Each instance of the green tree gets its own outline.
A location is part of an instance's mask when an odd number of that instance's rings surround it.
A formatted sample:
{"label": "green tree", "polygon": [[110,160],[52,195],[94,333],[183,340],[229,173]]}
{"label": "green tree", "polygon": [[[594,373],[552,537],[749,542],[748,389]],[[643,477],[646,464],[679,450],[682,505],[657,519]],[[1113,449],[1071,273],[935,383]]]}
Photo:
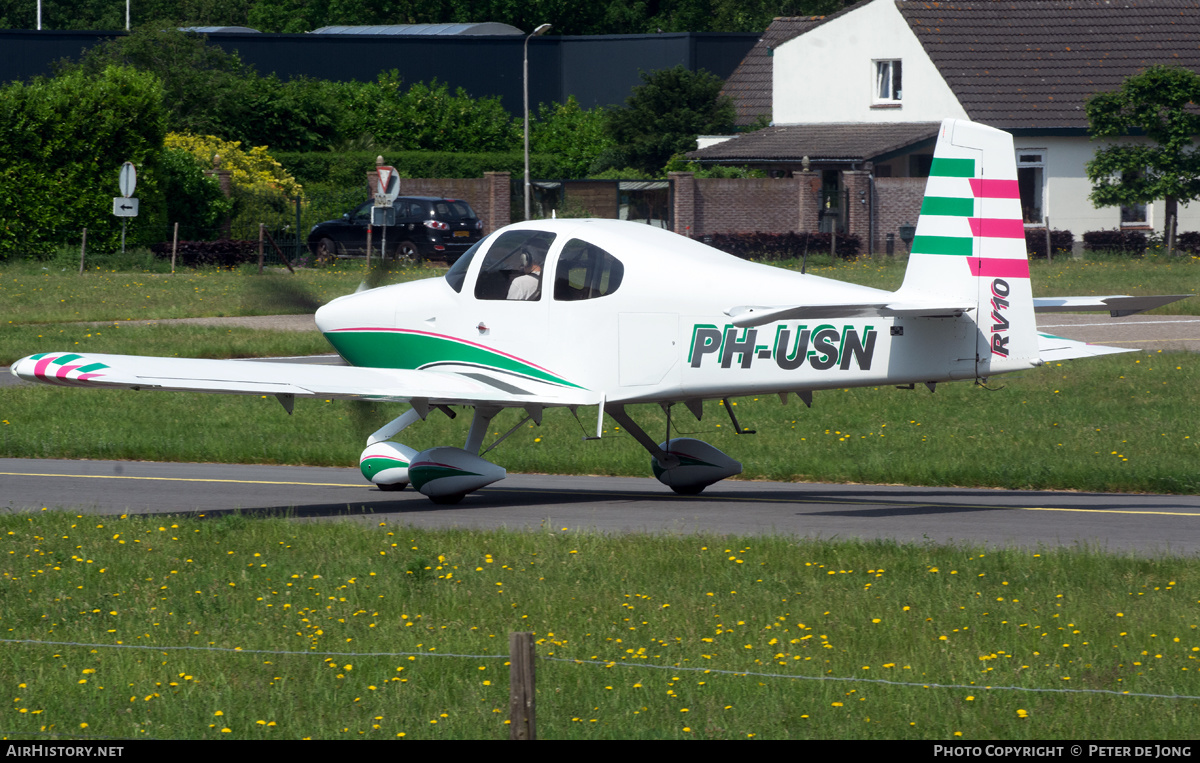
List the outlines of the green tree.
{"label": "green tree", "polygon": [[202,36],[181,32],[168,22],[162,21],[137,28],[131,34],[111,39],[88,50],[78,63],[64,62],[59,69],[59,73],[77,71],[92,75],[112,65],[129,66],[152,74],[161,82],[171,130],[231,137],[226,133],[227,125],[245,120],[251,113],[250,104],[253,94],[252,69],[242,63],[238,57],[206,43]]}
{"label": "green tree", "polygon": [[340,142],[340,103],[330,96],[328,84],[302,77],[282,83],[275,75],[261,76],[252,67],[214,45],[209,45],[203,36],[180,31],[166,22],[156,22],[137,28],[131,34],[106,41],[86,52],[79,63],[61,62],[59,72],[80,70],[92,75],[112,64],[130,66],[155,75],[161,82],[171,131],[214,135],[224,139],[286,150],[323,150]]}
{"label": "green tree", "polygon": [[[622,153],[626,164],[652,174],[659,174],[673,155],[696,149],[696,136],[702,134],[723,134],[734,132],[735,109],[732,100],[720,93],[723,82],[719,77],[705,71],[692,72],[680,65],[672,69],[640,74],[644,84],[635,87],[624,108],[608,110],[607,132]],[[618,159],[610,166],[617,166]]]}
{"label": "green tree", "polygon": [[541,105],[531,126],[531,149],[534,153],[553,156],[557,164],[572,178],[582,178],[586,176],[602,152],[611,148],[614,144],[605,131],[605,111],[599,107],[583,111],[572,94],[564,104]]}
{"label": "green tree", "polygon": [[212,238],[219,232],[221,224],[232,212],[233,200],[226,197],[215,178],[205,176],[200,163],[190,154],[182,149],[164,148],[159,163],[164,196],[167,221],[180,223],[179,234],[182,240],[200,240]]}
{"label": "green tree", "polygon": [[350,113],[344,116],[343,131],[350,138],[372,137],[376,144],[392,150],[414,150],[480,152],[515,150],[521,145],[521,131],[516,122],[504,109],[497,97],[473,99],[460,87],[452,94],[445,83],[416,83],[405,90],[399,73],[394,70],[380,75],[376,82],[367,84],[345,83],[340,86]]}
{"label": "green tree", "polygon": [[1116,143],[1097,149],[1095,157],[1086,164],[1087,175],[1093,186],[1090,198],[1095,206],[1147,204],[1163,198],[1166,202],[1166,217],[1175,220],[1179,200],[1185,203],[1200,197],[1200,154],[1195,145],[1195,137],[1200,134],[1200,115],[1195,111],[1200,103],[1200,75],[1186,69],[1170,66],[1152,66],[1140,74],[1127,78],[1119,90],[1095,95],[1086,104],[1091,137],[1113,140],[1133,135],[1145,135],[1146,141]]}
{"label": "green tree", "polygon": [[132,161],[139,169],[138,197],[142,202],[142,215],[131,220],[132,231],[155,223],[156,200],[161,199],[161,187],[157,179],[158,159],[166,131],[161,84],[152,75],[124,67],[109,66],[92,76],[76,71],[52,79],[38,78],[28,84],[14,83],[0,89],[0,156],[5,157],[0,174],[0,257],[16,253],[43,254],[87,226],[90,245],[113,246],[121,224],[112,216],[112,199],[116,194],[119,169],[124,161]]}

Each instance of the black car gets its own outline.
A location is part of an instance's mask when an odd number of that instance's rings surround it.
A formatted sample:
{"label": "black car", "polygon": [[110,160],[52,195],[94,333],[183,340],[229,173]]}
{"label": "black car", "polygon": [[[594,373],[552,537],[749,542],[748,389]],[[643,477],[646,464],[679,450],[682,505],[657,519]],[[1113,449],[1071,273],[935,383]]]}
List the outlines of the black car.
{"label": "black car", "polygon": [[[467,201],[444,197],[398,197],[393,203],[396,224],[389,226],[374,226],[372,234],[372,250],[378,256],[386,236],[386,256],[414,260],[441,260],[452,263],[483,236],[483,224]],[[313,227],[308,237],[308,246],[314,257],[325,258],[366,255],[367,234],[374,202],[370,199],[337,220],[321,222]]]}

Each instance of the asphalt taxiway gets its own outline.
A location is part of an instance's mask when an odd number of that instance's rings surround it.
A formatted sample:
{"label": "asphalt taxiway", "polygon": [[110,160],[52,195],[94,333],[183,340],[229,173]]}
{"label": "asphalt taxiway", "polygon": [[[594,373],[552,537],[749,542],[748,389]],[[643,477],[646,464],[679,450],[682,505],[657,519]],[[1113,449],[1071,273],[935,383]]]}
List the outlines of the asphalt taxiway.
{"label": "asphalt taxiway", "polygon": [[734,481],[719,482],[697,497],[678,497],[651,478],[517,475],[471,495],[455,506],[437,506],[410,488],[400,492],[382,492],[351,468],[21,459],[0,459],[0,507],[10,512],[69,510],[87,514],[216,514],[238,510],[250,516],[287,515],[301,521],[345,520],[436,528],[580,529],[612,533],[781,535],[828,539],[884,539],[908,543],[945,542],[1030,548],[1080,545],[1108,552],[1155,556],[1191,555],[1200,551],[1200,496],[1180,496]]}

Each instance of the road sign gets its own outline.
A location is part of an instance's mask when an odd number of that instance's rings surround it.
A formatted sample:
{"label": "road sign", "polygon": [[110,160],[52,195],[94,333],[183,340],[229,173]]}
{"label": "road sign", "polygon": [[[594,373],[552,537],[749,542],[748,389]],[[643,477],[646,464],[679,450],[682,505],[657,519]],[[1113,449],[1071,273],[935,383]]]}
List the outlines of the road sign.
{"label": "road sign", "polygon": [[383,165],[379,165],[377,169],[378,183],[375,194],[376,206],[387,206],[399,196],[399,179],[398,174],[394,167]]}
{"label": "road sign", "polygon": [[371,216],[371,224],[382,226],[395,226],[395,208],[389,205],[387,206],[373,206]]}
{"label": "road sign", "polygon": [[135,165],[130,162],[125,162],[120,170],[119,181],[119,186],[122,196],[127,198],[131,197],[136,187],[137,175]]}
{"label": "road sign", "polygon": [[123,197],[114,197],[113,202],[113,212],[114,216],[123,217],[134,217],[138,216],[139,201],[137,198]]}

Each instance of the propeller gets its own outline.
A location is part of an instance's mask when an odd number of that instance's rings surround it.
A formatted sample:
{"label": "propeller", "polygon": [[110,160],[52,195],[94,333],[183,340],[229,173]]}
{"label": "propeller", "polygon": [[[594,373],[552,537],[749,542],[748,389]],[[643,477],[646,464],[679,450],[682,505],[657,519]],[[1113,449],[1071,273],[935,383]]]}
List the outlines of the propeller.
{"label": "propeller", "polygon": [[255,312],[261,312],[265,314],[303,314],[314,313],[325,302],[316,297],[296,275],[271,273],[249,277],[246,281],[243,300],[244,306]]}
{"label": "propeller", "polygon": [[[306,280],[292,273],[278,272],[249,276],[246,280],[242,301],[248,312],[263,314],[282,314],[297,315],[312,314],[331,298],[327,295],[318,296]],[[373,401],[360,400],[348,402],[349,425],[364,438],[379,427],[382,422],[395,415],[381,408],[381,404]],[[392,261],[381,261],[375,260],[355,292],[363,291],[390,283],[393,272],[403,267]]]}

